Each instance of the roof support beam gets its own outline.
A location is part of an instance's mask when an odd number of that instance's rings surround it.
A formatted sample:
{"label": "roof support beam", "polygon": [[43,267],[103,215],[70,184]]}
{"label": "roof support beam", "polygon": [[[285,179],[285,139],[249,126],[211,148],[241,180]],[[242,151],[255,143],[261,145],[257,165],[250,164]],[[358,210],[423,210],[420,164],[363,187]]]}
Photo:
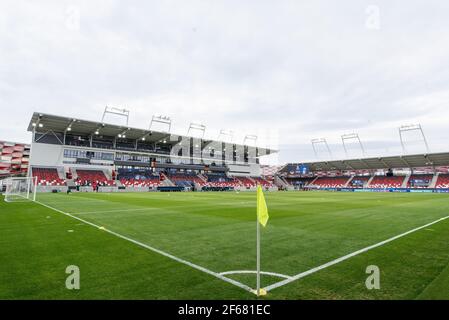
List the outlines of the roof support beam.
{"label": "roof support beam", "polygon": [[130,111],[125,109],[122,109],[114,107],[110,107],[106,106],[104,110],[104,111],[101,122],[104,123],[104,119],[107,113],[108,114],[113,114],[121,116],[125,118],[126,118],[126,126],[130,125],[129,124],[129,117]]}
{"label": "roof support beam", "polygon": [[412,169],[412,166],[401,156],[399,157],[400,159],[407,167],[408,168]]}
{"label": "roof support beam", "polygon": [[359,159],[361,163],[363,163],[365,165],[368,170],[372,169],[372,168],[365,160],[361,159]]}
{"label": "roof support beam", "polygon": [[319,158],[318,153],[316,147],[317,144],[324,144],[326,148],[326,149],[329,154],[330,159],[332,159],[333,158],[332,153],[330,149],[326,139],[324,138],[320,138],[316,139],[312,139],[311,141],[314,152],[317,159]]}
{"label": "roof support beam", "polygon": [[386,168],[390,168],[391,166],[385,162],[383,158],[379,158],[379,160],[385,167]]}

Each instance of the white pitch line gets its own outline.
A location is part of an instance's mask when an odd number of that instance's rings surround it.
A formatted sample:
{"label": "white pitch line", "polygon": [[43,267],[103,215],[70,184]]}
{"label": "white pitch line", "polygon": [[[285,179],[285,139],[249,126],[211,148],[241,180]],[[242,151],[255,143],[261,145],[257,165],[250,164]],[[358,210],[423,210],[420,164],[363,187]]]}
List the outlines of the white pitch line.
{"label": "white pitch line", "polygon": [[370,250],[376,248],[393,241],[410,234],[430,226],[440,222],[449,218],[449,215],[422,226],[413,229],[393,237],[370,246],[364,248],[349,254],[326,263],[322,265],[301,273],[289,278],[273,284],[263,288],[267,291],[280,287],[297,280],[319,271],[353,257]]}
{"label": "white pitch line", "polygon": [[[213,271],[180,258],[140,242],[136,240],[130,238],[108,229],[102,228],[101,230],[105,232],[109,233],[115,236],[133,243],[137,245],[157,253],[171,259],[213,276],[228,283],[232,284],[247,291],[252,293],[253,289],[246,285],[235,280],[226,277],[220,274]],[[93,223],[60,210],[45,204],[38,201],[34,201],[43,206],[77,220],[94,227],[98,229],[101,227]]]}
{"label": "white pitch line", "polygon": [[[172,209],[185,208],[185,205],[181,205],[177,206],[171,206],[160,208],[151,207],[147,208],[136,208],[132,209],[128,208],[116,209],[106,210],[90,211],[82,212],[84,211],[76,212],[72,212],[71,214],[81,215],[86,214],[108,213],[120,212],[127,211],[125,212],[144,211],[156,211],[171,212],[175,213],[176,212]],[[212,205],[196,205],[196,208],[209,207]],[[227,203],[220,203],[218,204],[223,205],[234,206],[234,205]],[[53,202],[50,204],[54,204]],[[98,205],[102,205],[104,204],[100,204]]]}
{"label": "white pitch line", "polygon": [[126,211],[126,212],[145,211],[157,210],[161,210],[163,209],[155,208],[138,208],[134,209],[124,208],[123,209],[105,210],[94,211],[82,212],[75,212],[71,214],[81,215],[88,214],[107,213],[122,212]]}
{"label": "white pitch line", "polygon": [[[220,275],[224,275],[241,274],[255,274],[258,272],[255,270],[235,270],[237,271],[233,271],[221,272]],[[290,276],[278,273],[270,272],[260,271],[260,274],[272,276],[286,279],[290,279],[292,277]]]}

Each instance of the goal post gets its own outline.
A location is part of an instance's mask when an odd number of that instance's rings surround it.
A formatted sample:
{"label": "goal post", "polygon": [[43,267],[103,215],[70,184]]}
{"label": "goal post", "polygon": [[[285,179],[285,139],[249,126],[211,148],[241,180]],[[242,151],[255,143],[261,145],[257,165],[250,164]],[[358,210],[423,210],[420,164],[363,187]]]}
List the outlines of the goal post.
{"label": "goal post", "polygon": [[4,179],[4,184],[6,188],[4,195],[4,200],[7,202],[33,201],[37,200],[36,199],[36,195],[37,177],[15,177],[11,178]]}

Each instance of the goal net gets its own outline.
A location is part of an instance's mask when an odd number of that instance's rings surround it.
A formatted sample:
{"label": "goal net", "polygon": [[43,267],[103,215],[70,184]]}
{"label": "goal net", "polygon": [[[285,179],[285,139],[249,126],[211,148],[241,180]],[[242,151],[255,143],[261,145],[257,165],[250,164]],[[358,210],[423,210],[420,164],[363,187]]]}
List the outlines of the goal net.
{"label": "goal net", "polygon": [[3,185],[6,186],[4,196],[5,201],[10,202],[29,201],[27,200],[36,201],[36,187],[37,177],[16,177],[14,178],[8,178],[3,181]]}

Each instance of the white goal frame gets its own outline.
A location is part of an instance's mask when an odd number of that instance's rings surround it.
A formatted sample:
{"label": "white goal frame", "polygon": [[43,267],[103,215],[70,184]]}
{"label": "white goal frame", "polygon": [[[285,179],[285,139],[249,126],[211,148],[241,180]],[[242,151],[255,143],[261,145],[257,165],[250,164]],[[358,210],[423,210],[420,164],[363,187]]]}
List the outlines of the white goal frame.
{"label": "white goal frame", "polygon": [[32,201],[36,201],[37,177],[12,177],[4,180],[3,184],[7,186],[4,195],[4,200],[7,202],[15,202]]}

